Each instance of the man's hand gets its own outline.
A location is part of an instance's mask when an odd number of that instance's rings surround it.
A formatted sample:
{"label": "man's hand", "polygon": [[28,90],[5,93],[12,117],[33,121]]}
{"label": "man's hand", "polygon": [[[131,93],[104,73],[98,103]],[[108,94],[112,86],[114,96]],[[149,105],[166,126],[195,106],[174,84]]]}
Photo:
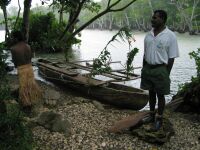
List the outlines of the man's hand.
{"label": "man's hand", "polygon": [[167,69],[169,74],[170,74],[172,67],[174,63],[174,58],[169,58],[168,61]]}

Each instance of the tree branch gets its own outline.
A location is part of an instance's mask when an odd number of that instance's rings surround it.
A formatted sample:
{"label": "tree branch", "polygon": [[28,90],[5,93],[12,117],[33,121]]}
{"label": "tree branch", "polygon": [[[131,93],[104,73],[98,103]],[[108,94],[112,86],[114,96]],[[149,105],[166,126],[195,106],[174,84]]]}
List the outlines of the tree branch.
{"label": "tree branch", "polygon": [[111,12],[121,11],[125,9],[130,6],[130,5],[136,1],[137,0],[134,0],[132,1],[123,7],[122,7],[118,9],[111,9],[110,8]]}
{"label": "tree branch", "polygon": [[19,8],[17,17],[14,25],[14,30],[16,28],[17,22],[18,22],[21,9],[20,3],[19,0],[18,0],[18,4]]}
{"label": "tree branch", "polygon": [[[70,37],[73,37],[88,26],[90,24],[94,21],[107,13],[114,11],[110,9],[113,7],[121,1],[122,0],[119,0],[117,1],[111,5],[109,6],[111,7],[108,7],[103,11],[92,18],[87,22],[80,27],[74,32],[72,34]],[[132,1],[120,9],[117,10],[116,8],[116,11],[120,11],[123,10],[129,6],[137,0],[134,0]]]}
{"label": "tree branch", "polygon": [[109,0],[107,6],[107,8],[110,6],[111,0]]}
{"label": "tree branch", "polygon": [[76,12],[77,13],[73,15],[73,18],[71,22],[68,22],[68,23],[63,33],[59,38],[59,40],[63,39],[63,38],[66,33],[70,28],[71,27],[75,24],[80,13],[83,6],[86,1],[87,0],[82,0],[84,1],[80,2]]}

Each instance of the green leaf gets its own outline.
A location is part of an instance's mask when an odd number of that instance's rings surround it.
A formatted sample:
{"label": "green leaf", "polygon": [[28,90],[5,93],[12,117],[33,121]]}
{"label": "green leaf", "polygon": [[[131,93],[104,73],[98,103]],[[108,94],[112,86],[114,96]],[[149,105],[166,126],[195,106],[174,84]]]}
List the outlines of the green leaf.
{"label": "green leaf", "polygon": [[[110,44],[114,41],[120,41],[116,38],[118,37],[124,42],[128,41],[129,46],[129,50],[130,50],[131,44],[130,40],[132,37],[132,33],[130,29],[126,27],[123,27],[116,33],[106,45],[102,51],[101,51],[99,56],[97,57],[99,58],[94,59],[93,63],[93,67],[91,72],[91,76],[93,76],[107,72],[109,72],[111,71],[111,67],[109,66],[111,59],[111,55],[108,49],[109,44]],[[138,51],[138,50],[139,49],[135,48],[129,52],[127,58],[128,56],[127,65],[127,72],[128,74],[134,68],[131,66],[132,60],[133,62],[134,57]]]}

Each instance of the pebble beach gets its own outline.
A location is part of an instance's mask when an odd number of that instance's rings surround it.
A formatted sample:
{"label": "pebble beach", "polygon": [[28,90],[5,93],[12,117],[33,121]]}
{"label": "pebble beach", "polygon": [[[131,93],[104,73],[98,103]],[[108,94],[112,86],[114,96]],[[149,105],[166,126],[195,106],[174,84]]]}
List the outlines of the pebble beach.
{"label": "pebble beach", "polygon": [[[52,132],[39,125],[32,127],[33,137],[34,141],[36,150],[158,150],[200,150],[200,114],[184,114],[176,112],[171,112],[166,110],[166,115],[172,124],[176,134],[172,136],[169,141],[162,145],[152,144],[144,141],[128,132],[116,133],[109,133],[108,130],[115,122],[120,120],[123,118],[134,114],[136,111],[115,108],[109,105],[102,104],[94,100],[95,99],[86,98],[69,89],[64,89],[53,85],[47,84],[43,82],[39,82],[39,83],[43,90],[55,95],[59,95],[56,101],[48,104],[47,103],[42,107],[42,111],[53,111],[62,115],[66,119],[70,122],[70,133],[67,135],[57,132]],[[17,84],[17,80],[16,76],[10,76],[9,81],[13,84]]]}

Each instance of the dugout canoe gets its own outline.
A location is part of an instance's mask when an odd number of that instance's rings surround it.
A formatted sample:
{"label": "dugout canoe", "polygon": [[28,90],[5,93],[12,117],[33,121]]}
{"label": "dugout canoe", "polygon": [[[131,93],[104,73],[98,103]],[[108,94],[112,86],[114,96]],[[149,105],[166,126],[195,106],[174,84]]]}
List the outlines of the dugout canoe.
{"label": "dugout canoe", "polygon": [[90,68],[72,63],[64,62],[66,63],[58,62],[54,62],[47,60],[43,59],[39,59],[37,62],[38,69],[39,73],[39,75],[46,79],[55,83],[62,84],[77,91],[77,92],[85,94],[85,95],[96,99],[96,100],[122,108],[126,108],[135,110],[139,110],[143,108],[147,104],[148,100],[148,96],[147,92],[141,89],[128,86],[121,84],[119,84],[112,81],[117,81],[117,76],[119,79],[120,75],[110,74],[103,74],[106,76],[112,77],[116,79],[108,81],[104,81],[97,79],[88,77],[87,74],[80,73],[75,70],[79,69],[88,70],[89,72]]}

